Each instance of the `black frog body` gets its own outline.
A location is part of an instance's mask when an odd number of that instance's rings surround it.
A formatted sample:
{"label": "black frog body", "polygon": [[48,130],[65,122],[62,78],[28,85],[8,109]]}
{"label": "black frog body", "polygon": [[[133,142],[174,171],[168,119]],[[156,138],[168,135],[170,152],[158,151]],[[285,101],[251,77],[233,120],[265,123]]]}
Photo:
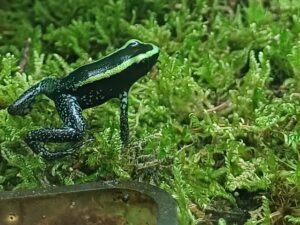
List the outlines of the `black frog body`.
{"label": "black frog body", "polygon": [[57,152],[50,152],[45,148],[44,143],[51,142],[57,143],[62,142],[71,142],[78,141],[83,137],[85,130],[85,123],[82,114],[82,110],[100,105],[113,98],[120,98],[120,133],[122,142],[125,146],[128,141],[129,134],[128,125],[128,93],[131,86],[140,78],[149,72],[156,62],[159,55],[159,48],[151,43],[146,43],[136,40],[130,40],[121,48],[107,56],[95,62],[80,67],[61,79],[46,78],[26,91],[12,104],[8,108],[8,112],[12,115],[26,115],[31,110],[34,100],[37,95],[44,94],[55,102],[56,109],[64,123],[64,127],[60,128],[46,128],[29,132],[25,137],[25,141],[34,152],[39,154],[46,159],[54,159],[73,154],[75,150],[71,149]]}

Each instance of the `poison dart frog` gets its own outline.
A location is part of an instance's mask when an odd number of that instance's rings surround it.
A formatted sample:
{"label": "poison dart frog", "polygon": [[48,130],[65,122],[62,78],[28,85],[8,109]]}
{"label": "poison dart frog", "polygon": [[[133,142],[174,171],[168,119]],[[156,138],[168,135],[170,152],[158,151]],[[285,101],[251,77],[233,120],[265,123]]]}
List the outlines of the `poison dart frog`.
{"label": "poison dart frog", "polygon": [[27,90],[13,103],[8,108],[8,113],[12,115],[19,115],[24,116],[30,112],[36,96],[43,94],[54,101],[58,113],[64,124],[63,128],[48,128],[30,131],[25,137],[25,141],[30,148],[36,153],[48,160],[55,159],[74,154],[75,150],[71,149],[55,152],[51,152],[43,145],[48,142],[56,143],[67,142],[78,142],[83,138],[85,131],[85,122],[82,114],[82,110],[100,105],[113,98],[119,98],[120,102],[120,137],[123,145],[127,145],[129,136],[128,119],[128,93],[131,86],[140,78],[148,73],[157,61],[159,54],[159,49],[156,45],[149,43],[144,43],[138,40],[129,40],[125,45],[107,56],[99,60],[89,64],[81,66],[61,79],[47,78],[41,81]]}

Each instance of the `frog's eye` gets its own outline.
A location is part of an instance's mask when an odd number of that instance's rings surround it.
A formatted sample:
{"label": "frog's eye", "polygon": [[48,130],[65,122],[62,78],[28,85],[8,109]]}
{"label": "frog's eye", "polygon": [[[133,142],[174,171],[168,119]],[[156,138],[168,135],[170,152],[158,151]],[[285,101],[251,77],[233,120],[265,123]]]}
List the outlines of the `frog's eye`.
{"label": "frog's eye", "polygon": [[130,42],[128,46],[133,47],[135,47],[139,45],[139,42],[137,41],[134,41]]}

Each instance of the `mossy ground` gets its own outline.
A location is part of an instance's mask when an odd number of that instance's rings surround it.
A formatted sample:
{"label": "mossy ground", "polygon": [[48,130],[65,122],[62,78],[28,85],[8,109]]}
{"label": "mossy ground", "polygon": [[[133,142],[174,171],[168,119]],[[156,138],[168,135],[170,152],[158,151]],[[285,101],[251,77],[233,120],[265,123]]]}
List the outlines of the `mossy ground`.
{"label": "mossy ground", "polygon": [[[0,186],[2,190],[43,187],[51,185],[67,185],[100,180],[123,179],[133,179],[157,185],[171,193],[178,202],[179,224],[300,224],[300,77],[300,1],[296,0],[226,0],[159,1],[151,0],[138,1],[112,0],[107,1],[65,0],[36,1],[26,0],[9,1],[1,0],[0,16]],[[5,109],[26,89],[47,76],[63,77],[77,67],[110,53],[131,38],[156,43],[161,49],[160,61],[151,73],[133,86],[130,95],[129,118],[131,143],[128,148],[122,149],[119,137],[119,121],[118,100],[112,100],[106,104],[83,112],[87,122],[86,144],[79,149],[79,156],[48,162],[31,152],[22,139],[28,131],[41,128],[63,126],[52,103],[42,96],[30,114],[24,117],[10,116]],[[54,150],[62,146],[53,144]]]}

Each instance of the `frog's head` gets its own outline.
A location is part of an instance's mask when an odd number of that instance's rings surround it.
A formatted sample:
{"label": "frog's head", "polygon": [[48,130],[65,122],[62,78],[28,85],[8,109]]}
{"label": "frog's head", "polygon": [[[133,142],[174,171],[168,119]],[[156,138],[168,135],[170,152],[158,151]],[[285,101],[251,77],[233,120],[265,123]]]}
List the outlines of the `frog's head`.
{"label": "frog's head", "polygon": [[123,70],[124,71],[125,71],[132,76],[138,79],[139,78],[149,72],[150,70],[157,61],[159,54],[159,49],[156,45],[149,43],[145,43],[135,39],[132,39],[127,42],[118,52],[119,56],[121,59],[121,65],[124,65]]}
{"label": "frog's head", "polygon": [[138,40],[134,39],[130,40],[123,46],[125,54],[130,58],[127,60],[137,67],[139,67],[135,69],[144,70],[148,70],[145,72],[148,72],[153,66],[156,62],[159,55],[159,49],[156,45],[149,43],[144,43]]}
{"label": "frog's head", "polygon": [[111,78],[116,78],[118,82],[132,84],[141,77],[147,74],[156,62],[158,58],[159,54],[159,48],[153,44],[149,43],[145,43],[135,39],[131,39],[127,43],[120,48],[114,52],[98,61],[98,67],[102,67],[102,71],[96,75],[90,76],[85,80],[78,85],[79,86],[90,83],[100,79]]}

